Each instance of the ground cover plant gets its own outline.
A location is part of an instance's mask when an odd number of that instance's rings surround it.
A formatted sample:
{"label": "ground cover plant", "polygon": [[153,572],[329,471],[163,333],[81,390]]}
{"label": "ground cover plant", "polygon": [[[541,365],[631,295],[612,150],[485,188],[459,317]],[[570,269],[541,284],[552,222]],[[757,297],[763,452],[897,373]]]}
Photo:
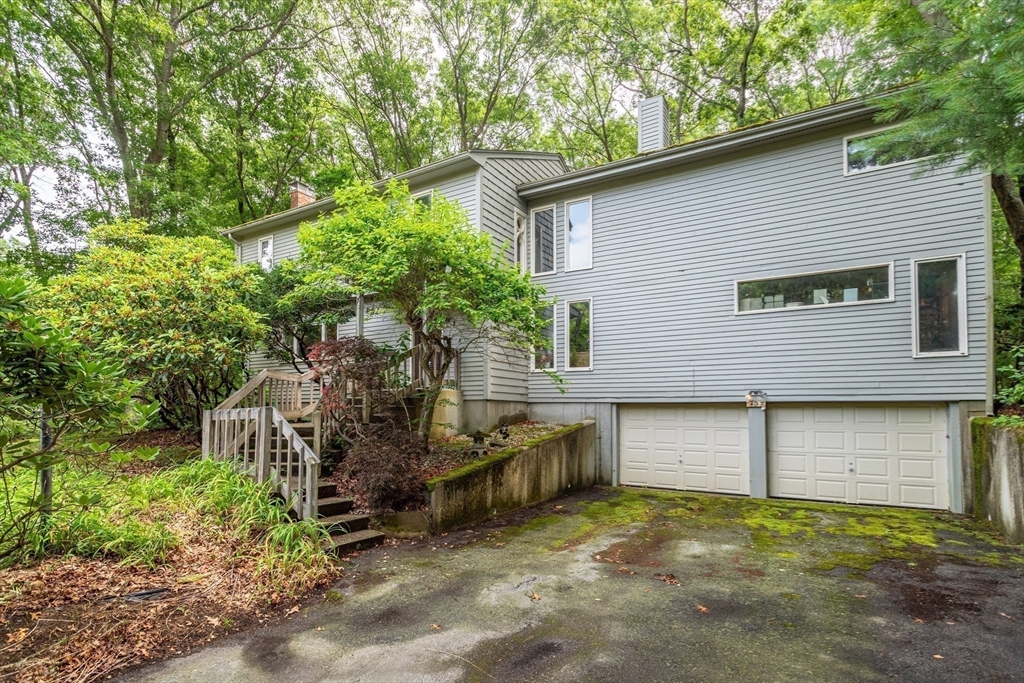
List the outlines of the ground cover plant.
{"label": "ground cover plant", "polygon": [[322,546],[326,531],[312,522],[289,522],[283,507],[272,500],[268,489],[233,471],[230,464],[196,459],[131,477],[115,477],[116,488],[93,471],[83,475],[88,484],[104,487],[105,503],[86,510],[50,538],[49,556],[40,562],[23,561],[0,575],[0,677],[20,681],[60,681],[97,680],[122,667],[172,655],[283,611],[282,602],[291,601],[338,576],[337,566]]}

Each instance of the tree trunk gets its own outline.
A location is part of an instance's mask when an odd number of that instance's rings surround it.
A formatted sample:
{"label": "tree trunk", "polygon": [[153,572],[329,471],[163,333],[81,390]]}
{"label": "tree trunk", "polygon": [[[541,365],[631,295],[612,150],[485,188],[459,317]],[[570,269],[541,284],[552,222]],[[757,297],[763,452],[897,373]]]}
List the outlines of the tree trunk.
{"label": "tree trunk", "polygon": [[992,174],[992,189],[1006,219],[1009,231],[1020,254],[1021,271],[1020,296],[1024,301],[1024,179],[1020,178],[1015,182],[1013,178],[1006,174]]}

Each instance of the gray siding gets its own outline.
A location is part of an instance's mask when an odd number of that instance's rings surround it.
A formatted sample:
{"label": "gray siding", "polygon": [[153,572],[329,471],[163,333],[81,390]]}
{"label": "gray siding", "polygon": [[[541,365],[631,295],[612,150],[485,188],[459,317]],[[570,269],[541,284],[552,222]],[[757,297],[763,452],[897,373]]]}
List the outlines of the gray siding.
{"label": "gray siding", "polygon": [[436,193],[443,195],[448,200],[458,202],[467,213],[471,224],[476,227],[480,228],[480,211],[478,171],[466,172],[431,187],[414,183],[410,185],[411,192],[417,194],[432,189]]}
{"label": "gray siding", "polygon": [[[516,190],[518,185],[555,176],[565,172],[562,164],[554,158],[489,157],[483,169],[482,178],[482,228],[493,235],[495,246],[503,251],[510,260],[514,258],[514,217],[517,210],[527,214],[527,205],[520,198]],[[487,398],[494,400],[513,401],[526,401],[528,397],[527,359],[519,357],[518,353],[498,347],[493,347],[484,361],[488,367]]]}
{"label": "gray siding", "polygon": [[[556,370],[570,382],[564,397],[541,373],[529,375],[530,401],[736,401],[752,388],[767,391],[770,401],[839,400],[984,400],[986,366],[985,245],[985,186],[982,174],[959,176],[948,170],[915,179],[912,165],[843,176],[843,137],[858,130],[850,126],[805,137],[773,149],[737,154],[593,191],[594,268],[564,273],[564,201],[582,193],[557,197],[557,273],[535,278],[559,299]],[[847,307],[788,309],[750,315],[734,315],[735,280],[883,263],[894,261],[894,302]],[[969,356],[912,359],[910,259],[966,253]],[[593,297],[593,371],[566,371],[564,301]],[[553,203],[539,199],[534,207]]]}

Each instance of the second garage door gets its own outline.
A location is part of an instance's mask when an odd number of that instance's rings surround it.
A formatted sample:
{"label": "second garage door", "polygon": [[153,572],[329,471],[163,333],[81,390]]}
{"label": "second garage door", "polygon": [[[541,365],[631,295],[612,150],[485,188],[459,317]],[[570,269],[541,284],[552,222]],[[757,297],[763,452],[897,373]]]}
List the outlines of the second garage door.
{"label": "second garage door", "polygon": [[850,406],[808,405],[769,405],[767,416],[768,438],[768,494],[772,496],[830,501],[948,509],[946,411],[942,405],[872,405]]}
{"label": "second garage door", "polygon": [[619,479],[621,484],[629,485],[738,494],[749,494],[749,459],[747,409],[742,405],[677,405],[629,405],[619,407],[620,455]]}

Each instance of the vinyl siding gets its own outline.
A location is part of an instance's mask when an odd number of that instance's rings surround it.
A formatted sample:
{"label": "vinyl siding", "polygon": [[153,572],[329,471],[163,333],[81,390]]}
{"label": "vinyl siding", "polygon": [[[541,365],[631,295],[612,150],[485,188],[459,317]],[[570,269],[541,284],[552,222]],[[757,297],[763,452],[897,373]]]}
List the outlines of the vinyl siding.
{"label": "vinyl siding", "polygon": [[[510,261],[514,258],[514,217],[517,210],[526,215],[528,206],[519,198],[516,187],[521,184],[554,176],[565,172],[562,164],[554,158],[489,157],[482,171],[482,207],[483,229],[493,234],[495,247],[503,252]],[[494,400],[526,401],[528,397],[528,384],[527,379],[528,361],[513,350],[495,346],[490,349],[487,359],[482,359],[487,368],[488,388],[487,398]]]}
{"label": "vinyl siding", "polygon": [[410,189],[413,194],[418,194],[433,188],[434,193],[442,195],[448,200],[457,202],[467,212],[471,225],[480,228],[480,208],[478,180],[479,170],[463,173],[435,185],[433,187],[411,184]]}
{"label": "vinyl siding", "polygon": [[[578,194],[556,197],[557,274],[534,278],[561,301],[592,297],[593,371],[566,371],[564,307],[558,313],[556,370],[570,382],[563,397],[544,375],[529,376],[530,401],[694,402],[738,400],[751,388],[768,392],[769,401],[856,400],[984,400],[986,366],[985,245],[985,177],[943,171],[915,178],[913,166],[882,169],[847,177],[843,175],[843,137],[865,128],[849,126],[804,137],[776,148],[740,154],[615,186],[609,184],[593,192],[594,268],[564,273],[564,203]],[[885,263],[894,261],[894,302],[830,308],[799,308],[735,316],[735,281]],[[966,253],[969,356],[913,359],[911,355],[911,259]]]}

